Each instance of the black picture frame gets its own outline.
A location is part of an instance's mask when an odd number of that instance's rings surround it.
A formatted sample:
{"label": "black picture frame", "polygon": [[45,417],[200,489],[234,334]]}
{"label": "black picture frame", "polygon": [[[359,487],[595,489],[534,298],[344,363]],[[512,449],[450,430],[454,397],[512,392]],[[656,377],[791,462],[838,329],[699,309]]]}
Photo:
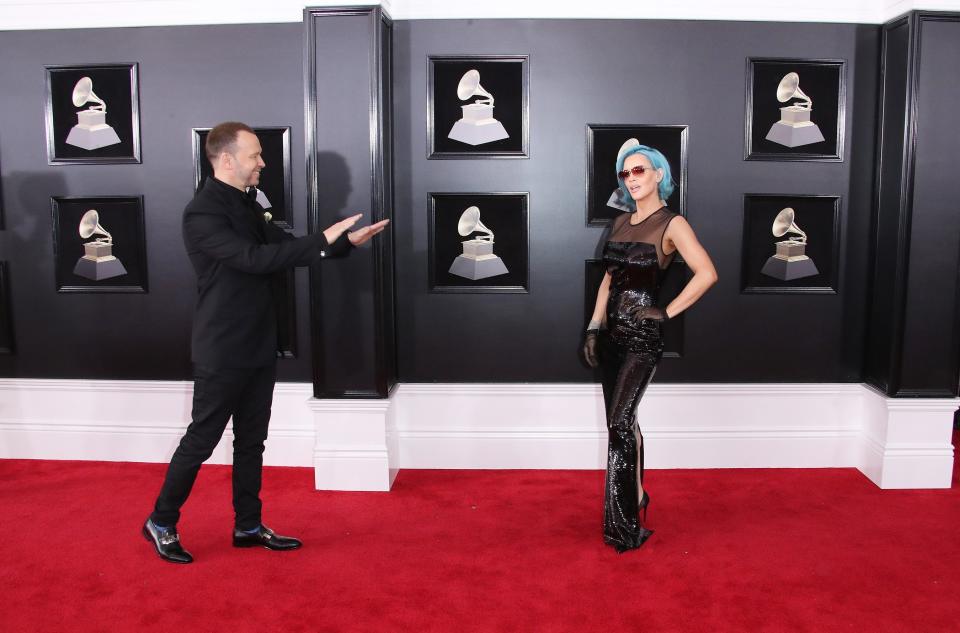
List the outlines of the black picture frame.
{"label": "black picture frame", "polygon": [[685,217],[687,212],[688,148],[689,126],[683,125],[634,124],[586,124],[586,226],[605,226],[622,213],[635,211],[635,206],[628,211],[628,206],[617,208],[607,205],[611,198],[619,189],[620,182],[615,172],[618,151],[627,139],[636,138],[641,144],[649,146],[660,151],[670,164],[675,190],[666,202],[671,210]]}
{"label": "black picture frame", "polygon": [[4,230],[6,229],[5,222],[5,206],[4,201],[3,188],[2,169],[0,169],[0,231]]}
{"label": "black picture frame", "polygon": [[[744,194],[744,214],[741,271],[741,293],[746,294],[835,294],[839,293],[840,215],[841,197],[836,195],[791,194],[751,194]],[[775,243],[788,237],[775,237],[772,232],[773,223],[779,212],[788,207],[795,210],[795,224],[809,236],[804,252],[816,267],[817,273],[788,280],[775,277],[761,272],[776,250]]]}
{"label": "black picture frame", "polygon": [[[842,162],[844,153],[846,86],[846,60],[835,59],[756,58],[751,57],[746,62],[746,88],[744,160]],[[780,108],[798,103],[797,96],[781,103],[778,99],[778,88],[788,73],[798,73],[799,87],[810,99],[813,105],[809,117],[823,136],[823,141],[808,142],[792,147],[767,138],[781,117]]]}
{"label": "black picture frame", "polygon": [[[433,293],[529,293],[529,192],[493,192],[473,193],[451,192],[429,192],[428,233],[428,289]],[[467,240],[459,232],[458,224],[466,209],[476,206],[479,210],[481,223],[495,233],[493,252],[501,261],[508,272],[478,279],[471,279],[449,272],[453,263],[463,252],[461,243]]]}
{"label": "black picture frame", "polygon": [[[271,222],[282,229],[289,230],[294,229],[292,206],[291,149],[290,140],[291,126],[253,127],[262,148],[262,157],[266,166],[261,172],[260,183],[257,188],[265,195],[271,206],[265,209],[271,213]],[[198,192],[208,176],[213,176],[213,169],[205,154],[204,148],[207,136],[211,128],[192,128],[191,134],[194,169],[194,193]]]}
{"label": "black picture frame", "polygon": [[[602,259],[585,259],[584,286],[584,316],[583,327],[586,328],[590,321],[596,304],[597,293],[605,271]],[[681,291],[689,278],[689,269],[683,261],[675,259],[668,267],[664,275],[660,289],[658,306],[665,308]],[[664,323],[662,332],[664,345],[663,358],[682,358],[684,351],[684,312]]]}
{"label": "black picture frame", "polygon": [[[427,59],[427,159],[529,159],[529,55],[430,55]],[[471,96],[462,101],[458,98],[458,88],[461,78],[471,69],[479,72],[480,86],[493,96],[494,119],[503,127],[499,129],[508,136],[499,140],[485,141],[474,144],[449,137],[462,114],[461,107],[473,102]],[[475,128],[489,131],[495,129],[492,124]],[[468,136],[471,132],[465,127],[461,133]],[[483,137],[483,132],[474,132],[477,138]]]}
{"label": "black picture frame", "polygon": [[[56,291],[62,293],[148,293],[148,283],[143,196],[100,196],[90,197],[56,196],[51,198],[53,229]],[[97,279],[77,273],[78,260],[86,256],[84,244],[93,241],[100,233],[84,238],[78,233],[81,221],[88,210],[97,210],[100,227],[110,233],[113,240],[112,255],[119,261],[126,273]],[[108,265],[102,265],[107,275],[115,275]],[[99,270],[103,261],[93,265]]]}
{"label": "black picture frame", "polygon": [[12,313],[12,300],[10,288],[10,279],[9,266],[7,261],[0,261],[0,354],[15,354],[15,344]]}
{"label": "black picture frame", "polygon": [[[58,65],[45,67],[46,79],[45,119],[48,165],[141,163],[138,63],[116,63],[111,64]],[[105,114],[101,117],[91,114],[94,119],[80,126],[79,113],[86,112],[99,106],[94,99],[75,107],[73,99],[78,85],[83,78],[89,78],[92,95],[105,104]]]}

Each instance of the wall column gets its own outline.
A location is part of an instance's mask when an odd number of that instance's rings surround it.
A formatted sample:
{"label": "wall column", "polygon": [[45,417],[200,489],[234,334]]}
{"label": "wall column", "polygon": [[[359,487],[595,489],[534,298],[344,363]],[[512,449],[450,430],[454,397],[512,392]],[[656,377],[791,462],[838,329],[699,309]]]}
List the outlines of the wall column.
{"label": "wall column", "polygon": [[[883,26],[881,111],[877,163],[877,198],[873,228],[874,264],[864,371],[865,380],[892,397],[950,398],[957,394],[960,371],[960,216],[957,212],[960,188],[956,165],[960,164],[960,137],[954,105],[960,101],[960,84],[952,79],[960,62],[960,13],[912,12]],[[944,414],[945,423],[953,416]]]}
{"label": "wall column", "polygon": [[[348,472],[352,488],[388,490],[396,471],[391,469],[387,420],[390,394],[396,383],[396,368],[392,232],[391,228],[342,260],[326,262],[310,270],[314,405],[317,437],[315,456],[317,488],[342,489],[343,473]],[[304,13],[308,207],[311,231],[319,231],[352,214],[363,213],[362,225],[392,217],[391,78],[391,20],[380,7],[307,8]]]}

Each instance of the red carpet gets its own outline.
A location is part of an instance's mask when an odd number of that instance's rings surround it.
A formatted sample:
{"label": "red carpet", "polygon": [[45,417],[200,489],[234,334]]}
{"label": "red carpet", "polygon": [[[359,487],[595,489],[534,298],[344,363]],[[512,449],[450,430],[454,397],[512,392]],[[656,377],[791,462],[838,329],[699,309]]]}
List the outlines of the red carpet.
{"label": "red carpet", "polygon": [[267,468],[265,474],[266,523],[281,532],[303,538],[304,549],[286,553],[231,548],[230,468],[205,465],[180,525],[184,543],[198,561],[183,567],[160,561],[139,532],[166,466],[153,464],[0,460],[0,502],[6,513],[2,546],[0,631],[40,631],[385,631],[741,631],[960,631],[960,488],[940,491],[881,491],[855,470],[717,470],[649,471],[650,525],[657,532],[642,549],[618,555],[600,540],[602,473],[577,471],[402,471],[391,493],[332,493],[312,491],[311,469]]}

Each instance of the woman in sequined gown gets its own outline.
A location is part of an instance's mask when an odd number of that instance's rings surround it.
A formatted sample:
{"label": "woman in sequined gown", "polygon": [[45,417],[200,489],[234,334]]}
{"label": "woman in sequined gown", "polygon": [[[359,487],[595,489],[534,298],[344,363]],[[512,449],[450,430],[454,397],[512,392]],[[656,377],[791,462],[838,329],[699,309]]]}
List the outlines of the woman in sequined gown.
{"label": "woman in sequined gown", "polygon": [[[603,251],[603,260],[606,270],[598,292],[594,312],[586,333],[584,355],[589,365],[601,368],[608,432],[608,459],[605,488],[604,523],[604,541],[620,552],[640,547],[653,532],[644,526],[650,496],[643,486],[644,445],[636,416],[637,407],[662,355],[662,326],[697,301],[718,278],[710,257],[698,241],[688,221],[667,209],[665,202],[673,190],[669,164],[659,151],[630,140],[621,150],[616,167],[621,188],[637,206],[633,213],[625,213],[614,220]],[[659,290],[664,272],[678,251],[693,274],[683,290],[663,308],[657,307]],[[639,519],[642,508],[645,520]]]}

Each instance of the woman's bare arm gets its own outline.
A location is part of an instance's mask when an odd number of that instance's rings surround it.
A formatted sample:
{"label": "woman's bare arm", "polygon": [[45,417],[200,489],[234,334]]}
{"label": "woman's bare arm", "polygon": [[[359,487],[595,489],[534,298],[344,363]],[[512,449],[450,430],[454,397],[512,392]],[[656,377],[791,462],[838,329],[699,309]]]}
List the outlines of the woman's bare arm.
{"label": "woman's bare arm", "polygon": [[666,308],[667,315],[671,318],[676,316],[691,306],[713,285],[717,282],[718,276],[712,261],[706,251],[699,242],[693,230],[684,217],[677,217],[670,223],[664,236],[664,241],[672,244],[681,255],[693,273],[693,277],[689,280],[683,289],[669,304]]}

